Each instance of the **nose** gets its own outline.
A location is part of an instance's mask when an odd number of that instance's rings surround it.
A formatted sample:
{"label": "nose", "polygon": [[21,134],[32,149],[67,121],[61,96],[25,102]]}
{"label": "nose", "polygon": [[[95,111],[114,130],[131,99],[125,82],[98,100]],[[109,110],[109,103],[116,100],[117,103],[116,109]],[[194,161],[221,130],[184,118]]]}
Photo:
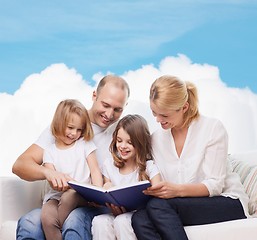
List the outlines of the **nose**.
{"label": "nose", "polygon": [[123,149],[127,148],[126,147],[126,143],[125,142],[121,142],[120,148],[121,147]]}
{"label": "nose", "polygon": [[114,113],[113,109],[110,109],[106,110],[105,114],[108,119],[112,119],[114,114]]}
{"label": "nose", "polygon": [[77,131],[77,129],[72,129],[71,133],[72,135],[76,135]]}
{"label": "nose", "polygon": [[162,118],[161,117],[157,115],[156,118],[157,123],[161,122],[162,120]]}

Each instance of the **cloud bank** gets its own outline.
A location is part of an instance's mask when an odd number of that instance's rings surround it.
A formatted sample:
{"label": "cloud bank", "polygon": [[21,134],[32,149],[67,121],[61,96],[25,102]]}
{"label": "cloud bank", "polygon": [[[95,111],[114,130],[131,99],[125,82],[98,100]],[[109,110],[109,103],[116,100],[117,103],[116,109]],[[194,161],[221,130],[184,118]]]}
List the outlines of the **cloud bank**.
{"label": "cloud bank", "polygon": [[[127,71],[122,75],[127,81],[131,89],[131,96],[128,105],[123,114],[136,113],[143,115],[148,121],[151,132],[159,127],[156,123],[150,111],[148,97],[150,87],[153,81],[158,77],[165,74],[173,75],[177,76],[183,80],[192,82],[197,86],[198,90],[200,105],[199,106],[201,114],[221,119],[227,130],[229,137],[229,152],[233,153],[253,150],[257,144],[257,95],[253,93],[248,89],[228,88],[220,78],[218,68],[207,64],[200,64],[194,63],[185,55],[180,54],[176,56],[167,57],[160,62],[159,66],[149,65],[145,65],[134,71]],[[95,82],[95,86],[92,86],[84,80],[82,76],[74,69],[70,69],[64,64],[53,64],[38,74],[33,74],[26,78],[20,88],[12,95],[4,93],[0,93],[0,104],[1,110],[0,127],[0,131],[2,135],[0,142],[1,149],[0,154],[0,161],[1,165],[0,176],[7,176],[12,175],[11,168],[14,162],[21,153],[35,141],[40,134],[50,123],[57,105],[62,100],[68,98],[75,98],[79,100],[89,109],[91,105],[92,92],[103,75],[102,73],[97,73],[92,77]]]}

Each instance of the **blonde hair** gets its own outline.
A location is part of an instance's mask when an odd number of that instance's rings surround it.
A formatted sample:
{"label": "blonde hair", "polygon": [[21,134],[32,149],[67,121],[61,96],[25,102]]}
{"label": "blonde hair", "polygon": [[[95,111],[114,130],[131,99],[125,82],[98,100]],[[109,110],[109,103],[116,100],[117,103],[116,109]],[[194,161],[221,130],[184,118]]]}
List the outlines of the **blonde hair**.
{"label": "blonde hair", "polygon": [[74,113],[78,115],[81,119],[82,123],[82,128],[81,137],[84,137],[84,140],[87,141],[91,140],[94,136],[88,113],[85,107],[79,101],[72,99],[67,99],[65,100],[60,102],[58,105],[51,124],[51,131],[54,137],[58,138],[65,135],[65,131],[69,120],[70,120],[71,114]]}
{"label": "blonde hair", "polygon": [[130,137],[132,144],[135,149],[136,153],[136,163],[139,169],[139,181],[145,180],[149,180],[149,177],[146,172],[146,161],[152,159],[152,155],[151,138],[148,126],[146,120],[141,116],[136,114],[134,115],[128,115],[124,117],[119,121],[113,134],[113,138],[110,146],[110,150],[112,154],[114,161],[114,165],[119,168],[122,168],[125,164],[124,160],[120,156],[116,145],[118,132],[122,128],[127,132]]}
{"label": "blonde hair", "polygon": [[183,123],[183,127],[188,127],[192,121],[196,120],[199,116],[198,103],[198,99],[197,90],[194,84],[190,82],[184,82],[174,76],[165,75],[155,80],[151,87],[150,92],[150,100],[158,107],[162,109],[179,111],[188,101],[189,106],[188,110],[184,114]]}

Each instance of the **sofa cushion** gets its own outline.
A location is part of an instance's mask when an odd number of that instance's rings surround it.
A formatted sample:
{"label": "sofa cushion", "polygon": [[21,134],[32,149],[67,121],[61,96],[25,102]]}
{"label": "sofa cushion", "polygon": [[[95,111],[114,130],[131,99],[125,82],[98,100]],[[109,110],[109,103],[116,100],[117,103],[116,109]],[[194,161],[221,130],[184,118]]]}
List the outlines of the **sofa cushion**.
{"label": "sofa cushion", "polygon": [[16,233],[17,221],[13,220],[14,221],[7,221],[2,224],[0,228],[0,239],[7,240],[15,240],[16,238]]}
{"label": "sofa cushion", "polygon": [[239,174],[243,187],[244,185],[245,190],[249,197],[249,214],[252,215],[256,215],[257,213],[257,165],[255,164],[250,163],[246,161],[242,161],[235,157],[231,156],[229,156],[232,166],[232,170],[237,173]]}

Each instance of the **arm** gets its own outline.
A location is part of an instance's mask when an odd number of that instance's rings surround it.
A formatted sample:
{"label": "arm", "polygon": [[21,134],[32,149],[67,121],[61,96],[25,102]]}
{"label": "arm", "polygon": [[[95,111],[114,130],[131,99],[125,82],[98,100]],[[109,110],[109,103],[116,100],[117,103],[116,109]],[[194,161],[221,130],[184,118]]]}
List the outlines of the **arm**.
{"label": "arm", "polygon": [[153,177],[152,178],[150,181],[152,186],[157,184],[157,183],[161,182],[161,177],[159,173]]}
{"label": "arm", "polygon": [[52,188],[59,191],[64,191],[68,188],[67,179],[69,179],[69,177],[64,174],[55,171],[55,170],[47,168],[41,166],[43,161],[43,154],[44,150],[36,144],[32,144],[24,153],[20,155],[14,164],[12,168],[13,173],[15,174],[21,178],[28,181],[44,180],[46,179],[49,183]]}
{"label": "arm", "polygon": [[32,144],[25,152],[20,155],[14,164],[12,168],[12,172],[21,178],[25,180],[30,181],[42,180],[46,179],[45,174],[45,170],[41,165],[43,161],[43,149],[37,145],[36,144]]}
{"label": "arm", "polygon": [[112,182],[111,183],[110,179],[106,178],[108,177],[103,176],[104,178],[104,186],[102,186],[106,189],[108,189],[114,186]]}
{"label": "arm", "polygon": [[103,182],[102,175],[100,170],[96,159],[95,154],[96,153],[92,152],[88,155],[87,160],[87,162],[90,170],[91,178],[92,183],[97,186],[101,187],[103,186]]}
{"label": "arm", "polygon": [[209,196],[209,192],[207,188],[204,184],[175,184],[170,182],[166,182],[162,181],[144,191],[144,193],[148,195],[152,195],[160,198],[164,198],[185,197],[200,197]]}

